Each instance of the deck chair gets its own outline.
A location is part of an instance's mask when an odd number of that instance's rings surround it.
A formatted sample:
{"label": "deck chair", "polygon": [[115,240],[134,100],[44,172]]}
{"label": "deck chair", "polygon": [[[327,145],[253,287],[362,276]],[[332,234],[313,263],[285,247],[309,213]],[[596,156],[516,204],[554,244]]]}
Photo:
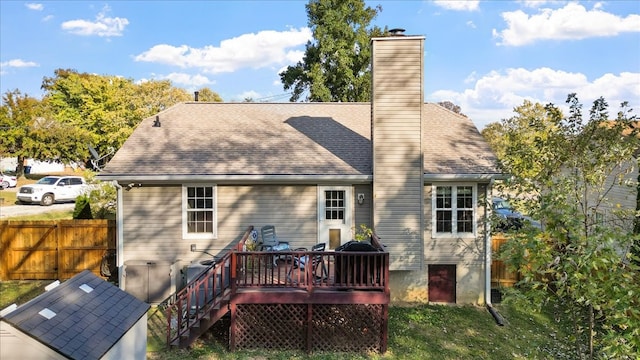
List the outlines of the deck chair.
{"label": "deck chair", "polygon": [[[294,259],[294,267],[297,266],[303,269],[307,266],[311,266],[311,271],[314,276],[315,280],[324,280],[328,278],[328,270],[323,258],[323,254],[315,254],[310,256],[304,256],[298,259]],[[324,252],[326,247],[326,243],[321,243],[314,245],[311,249],[312,252]],[[321,273],[318,276],[318,268],[320,268]]]}
{"label": "deck chair", "polygon": [[[266,225],[261,228],[261,233],[262,241],[260,245],[260,251],[286,251],[290,249],[288,242],[280,241],[276,234],[275,225]],[[274,265],[277,265],[277,261],[280,260],[280,256],[274,257]]]}

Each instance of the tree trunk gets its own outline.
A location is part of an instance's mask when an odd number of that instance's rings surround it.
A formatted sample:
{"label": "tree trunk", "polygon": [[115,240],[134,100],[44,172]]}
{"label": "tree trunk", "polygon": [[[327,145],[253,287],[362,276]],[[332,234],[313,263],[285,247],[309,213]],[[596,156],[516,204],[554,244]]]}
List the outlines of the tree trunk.
{"label": "tree trunk", "polygon": [[24,176],[24,165],[25,157],[23,156],[17,156],[17,160],[16,173],[16,177],[18,178]]}

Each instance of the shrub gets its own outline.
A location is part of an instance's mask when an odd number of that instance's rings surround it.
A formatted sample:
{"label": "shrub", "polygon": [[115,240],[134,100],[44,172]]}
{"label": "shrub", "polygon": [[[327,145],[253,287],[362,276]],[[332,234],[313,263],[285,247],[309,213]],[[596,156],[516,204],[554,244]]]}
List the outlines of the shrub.
{"label": "shrub", "polygon": [[76,200],[74,209],[73,214],[73,219],[91,219],[93,218],[91,209],[90,200],[88,196],[83,194],[79,196]]}

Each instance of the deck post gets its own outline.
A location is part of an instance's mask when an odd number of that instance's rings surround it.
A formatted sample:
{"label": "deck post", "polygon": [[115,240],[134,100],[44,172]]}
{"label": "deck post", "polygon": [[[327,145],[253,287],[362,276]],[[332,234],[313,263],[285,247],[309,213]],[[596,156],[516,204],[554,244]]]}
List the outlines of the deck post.
{"label": "deck post", "polygon": [[309,303],[308,305],[307,303],[307,320],[306,318],[307,326],[306,347],[307,353],[311,353],[312,349],[313,327],[312,318],[313,320],[313,304]]}

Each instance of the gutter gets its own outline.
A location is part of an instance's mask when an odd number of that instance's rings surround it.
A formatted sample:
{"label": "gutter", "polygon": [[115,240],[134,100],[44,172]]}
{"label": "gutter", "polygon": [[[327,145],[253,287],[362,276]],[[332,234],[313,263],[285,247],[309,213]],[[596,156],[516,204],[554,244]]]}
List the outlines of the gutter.
{"label": "gutter", "polygon": [[373,175],[236,175],[206,175],[202,174],[158,175],[101,174],[96,177],[103,181],[115,181],[123,183],[165,184],[169,182],[182,183],[215,182],[219,184],[224,183],[259,184],[271,183],[276,184],[298,184],[302,183],[307,184],[321,184],[325,183],[330,184],[342,183],[349,184],[365,184],[373,182]]}
{"label": "gutter", "polygon": [[[485,288],[485,304],[488,310],[499,326],[504,326],[504,321],[502,317],[492,305],[491,298],[491,273],[492,251],[491,226],[489,213],[493,210],[489,206],[487,211],[485,211]],[[492,178],[485,191],[485,198],[490,200],[491,193],[490,193],[495,179]]]}
{"label": "gutter", "polygon": [[123,279],[123,264],[124,252],[123,248],[124,242],[123,217],[123,199],[122,192],[123,188],[117,181],[113,181],[114,187],[115,185],[117,191],[116,210],[116,224],[117,240],[116,263],[118,270],[118,285],[121,290],[124,290],[123,285],[124,284]]}
{"label": "gutter", "polygon": [[[97,175],[98,179],[104,181],[117,181],[123,183],[165,184],[169,182],[182,183],[212,182],[221,183],[264,184],[264,183],[283,184],[307,184],[311,183],[316,184],[335,184],[339,183],[352,184],[370,184],[373,180],[373,175],[286,175],[282,174],[272,175],[250,175],[228,174],[206,175],[208,174],[185,174],[175,175],[171,174],[157,175],[106,174]],[[493,173],[459,174],[445,174],[423,173],[423,179],[424,183],[443,181],[483,181],[504,180],[509,176]]]}
{"label": "gutter", "polygon": [[508,176],[503,174],[489,173],[463,174],[454,174],[456,173],[449,174],[423,173],[423,181],[427,183],[429,182],[448,181],[490,181],[492,186],[494,180],[503,180],[508,178]]}

